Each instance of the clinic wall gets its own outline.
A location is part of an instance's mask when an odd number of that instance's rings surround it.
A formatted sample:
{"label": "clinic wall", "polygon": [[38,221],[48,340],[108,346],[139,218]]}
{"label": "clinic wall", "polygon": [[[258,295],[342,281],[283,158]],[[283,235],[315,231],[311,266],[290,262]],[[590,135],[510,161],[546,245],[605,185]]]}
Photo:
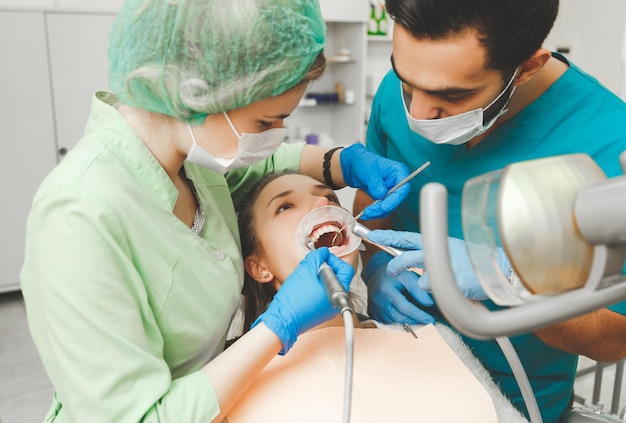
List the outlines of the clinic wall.
{"label": "clinic wall", "polygon": [[0,0],[0,7],[32,8],[45,9],[53,9],[57,10],[70,9],[74,10],[83,9],[91,11],[95,10],[112,11],[120,10],[125,0]]}
{"label": "clinic wall", "polygon": [[620,96],[626,88],[624,47],[626,15],[626,0],[597,0],[592,2],[588,0],[561,0],[559,14],[554,27],[545,44],[546,48],[557,51],[561,50],[568,51],[565,55],[575,64],[595,77],[608,88]]}

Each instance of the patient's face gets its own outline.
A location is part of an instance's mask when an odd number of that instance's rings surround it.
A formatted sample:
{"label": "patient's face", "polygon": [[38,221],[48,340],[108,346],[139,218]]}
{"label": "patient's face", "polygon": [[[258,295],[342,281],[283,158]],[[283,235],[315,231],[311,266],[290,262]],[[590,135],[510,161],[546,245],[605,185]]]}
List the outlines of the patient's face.
{"label": "patient's face", "polygon": [[[264,263],[268,270],[273,273],[277,281],[281,283],[291,274],[305,255],[295,237],[296,229],[303,216],[315,208],[331,205],[340,206],[334,191],[316,180],[305,175],[289,174],[277,178],[265,186],[259,194],[253,208],[254,220],[254,226],[263,251],[263,257]],[[358,254],[357,250],[341,258],[355,267]]]}

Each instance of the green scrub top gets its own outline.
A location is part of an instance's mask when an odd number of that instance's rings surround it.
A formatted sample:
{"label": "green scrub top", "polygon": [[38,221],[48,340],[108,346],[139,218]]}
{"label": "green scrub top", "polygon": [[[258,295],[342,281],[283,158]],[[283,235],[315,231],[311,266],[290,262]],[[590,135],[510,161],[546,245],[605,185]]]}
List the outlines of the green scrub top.
{"label": "green scrub top", "polygon": [[[172,213],[178,193],[170,178],[128,123],[116,110],[117,99],[111,93],[96,93],[84,137],[45,180],[36,194],[27,225],[25,259],[20,277],[31,334],[56,392],[47,422],[136,422],[140,421],[207,422],[219,414],[219,405],[210,381],[200,369],[223,350],[229,324],[239,304],[244,271],[234,205],[226,177],[185,162],[185,173],[196,189],[207,220],[201,238]],[[269,171],[298,170],[303,144],[284,144],[271,158],[227,176],[240,188],[248,188]]]}

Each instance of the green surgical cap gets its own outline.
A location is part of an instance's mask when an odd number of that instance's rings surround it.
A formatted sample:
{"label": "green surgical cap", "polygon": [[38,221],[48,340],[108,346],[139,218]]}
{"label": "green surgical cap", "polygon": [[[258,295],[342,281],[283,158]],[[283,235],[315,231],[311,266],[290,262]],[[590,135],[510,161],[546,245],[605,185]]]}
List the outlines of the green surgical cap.
{"label": "green surgical cap", "polygon": [[198,120],[209,114],[235,109],[263,99],[281,94],[300,83],[324,46],[325,26],[317,0],[127,0],[111,28],[109,50],[109,87],[123,103],[153,112],[166,114],[182,120]]}

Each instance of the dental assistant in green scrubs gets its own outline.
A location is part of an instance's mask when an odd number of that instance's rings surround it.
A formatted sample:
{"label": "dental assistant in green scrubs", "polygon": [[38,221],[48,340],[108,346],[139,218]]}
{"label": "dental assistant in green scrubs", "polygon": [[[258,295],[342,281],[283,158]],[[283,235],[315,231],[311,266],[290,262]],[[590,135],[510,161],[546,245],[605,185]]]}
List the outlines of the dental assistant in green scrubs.
{"label": "dental assistant in green scrubs", "polygon": [[[330,151],[314,146],[281,143],[285,135],[284,120],[296,108],[309,82],[323,73],[325,28],[317,0],[186,0],[128,0],[111,28],[109,54],[110,92],[95,93],[84,137],[44,181],[34,199],[27,225],[25,260],[20,276],[31,333],[56,393],[45,422],[219,422],[273,356],[287,353],[299,334],[335,316],[317,272],[322,262],[328,262],[346,288],[354,269],[323,248],[307,255],[248,333],[225,350],[227,330],[239,304],[244,274],[236,209],[255,181],[271,171],[296,170],[337,187],[348,185],[364,189],[378,199],[408,174],[405,166],[365,150],[360,144]],[[371,216],[383,216],[407,196],[408,186],[370,210]]]}

